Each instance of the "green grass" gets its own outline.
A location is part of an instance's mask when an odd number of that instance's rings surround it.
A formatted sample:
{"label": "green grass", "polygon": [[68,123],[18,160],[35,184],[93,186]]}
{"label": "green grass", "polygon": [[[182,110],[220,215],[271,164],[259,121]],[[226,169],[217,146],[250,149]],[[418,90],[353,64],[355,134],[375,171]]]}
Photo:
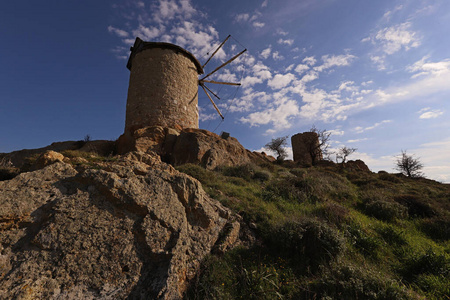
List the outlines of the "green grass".
{"label": "green grass", "polygon": [[300,168],[292,164],[270,164],[220,168],[214,171],[205,170],[199,166],[188,164],[176,168],[200,180],[208,194],[243,217],[245,222],[256,224],[257,243],[249,248],[240,248],[232,250],[222,256],[212,255],[205,260],[202,271],[192,283],[186,298],[191,299],[424,299],[449,299],[449,276],[450,244],[449,240],[450,198],[450,186],[425,179],[412,179],[397,174],[379,173],[349,172],[336,166]]}

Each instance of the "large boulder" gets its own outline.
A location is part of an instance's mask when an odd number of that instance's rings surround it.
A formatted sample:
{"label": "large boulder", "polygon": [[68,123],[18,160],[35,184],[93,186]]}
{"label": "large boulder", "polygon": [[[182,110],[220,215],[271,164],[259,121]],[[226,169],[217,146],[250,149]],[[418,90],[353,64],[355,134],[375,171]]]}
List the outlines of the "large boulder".
{"label": "large boulder", "polygon": [[242,165],[250,162],[250,159],[245,148],[238,142],[238,140],[232,137],[223,138],[209,131],[198,129],[184,129],[177,138],[170,156],[170,162],[175,165],[179,165],[187,163],[197,163],[208,169],[213,169],[219,166],[229,166]]}
{"label": "large boulder", "polygon": [[232,166],[245,164],[250,162],[273,161],[266,155],[253,154],[245,149],[236,138],[228,136],[220,136],[206,130],[189,128],[179,131],[174,129],[157,126],[140,128],[131,134],[126,133],[119,138],[118,145],[119,153],[124,154],[130,151],[137,151],[149,153],[157,153],[164,161],[174,165],[179,165],[189,163],[199,164],[208,169],[213,169],[219,166]]}
{"label": "large boulder", "polygon": [[169,165],[161,162],[159,157],[137,152],[131,152],[112,162],[103,162],[93,168],[88,165],[75,167],[63,162],[56,162],[39,170],[21,174],[10,180],[0,181],[0,299],[181,299],[188,282],[195,275],[201,261],[213,248],[223,251],[236,245],[240,226],[236,216],[218,202],[208,197],[197,180],[177,171]]}

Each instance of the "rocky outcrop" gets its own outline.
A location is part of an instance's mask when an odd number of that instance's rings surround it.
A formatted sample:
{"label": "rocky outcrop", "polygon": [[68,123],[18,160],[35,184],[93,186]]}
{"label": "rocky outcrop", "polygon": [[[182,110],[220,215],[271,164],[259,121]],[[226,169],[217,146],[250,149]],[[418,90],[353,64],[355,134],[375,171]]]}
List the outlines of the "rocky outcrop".
{"label": "rocky outcrop", "polygon": [[21,174],[10,180],[0,181],[0,299],[180,299],[189,279],[194,276],[203,257],[214,249],[224,251],[237,243],[240,226],[236,216],[206,194],[198,181],[177,171],[171,166],[160,161],[159,156],[135,152],[131,152],[113,161],[100,163],[94,168],[84,165],[75,168],[70,164],[58,161],[39,170]]}
{"label": "rocky outcrop", "polygon": [[68,150],[76,150],[86,152],[94,152],[99,155],[106,156],[116,153],[116,148],[115,141],[102,140],[90,141],[81,141],[77,141],[55,142],[48,146],[42,148],[32,149],[27,149],[16,151],[9,153],[0,153],[0,166],[5,165],[10,165],[17,168],[22,168],[27,162],[27,158],[35,156],[39,156],[46,152],[51,151],[60,152]]}
{"label": "rocky outcrop", "polygon": [[270,156],[252,153],[247,150],[234,137],[221,137],[209,131],[200,129],[186,129],[179,131],[169,128],[165,128],[157,126],[138,129],[132,135],[128,134],[122,135],[118,141],[118,151],[123,154],[131,151],[154,152],[161,156],[164,161],[174,165],[179,165],[189,163],[199,164],[208,169],[213,169],[219,166],[230,166],[241,165],[251,162],[273,161]]}
{"label": "rocky outcrop", "polygon": [[350,171],[358,171],[367,172],[371,172],[369,168],[365,163],[364,161],[360,160],[350,160],[345,163],[345,168],[349,170]]}

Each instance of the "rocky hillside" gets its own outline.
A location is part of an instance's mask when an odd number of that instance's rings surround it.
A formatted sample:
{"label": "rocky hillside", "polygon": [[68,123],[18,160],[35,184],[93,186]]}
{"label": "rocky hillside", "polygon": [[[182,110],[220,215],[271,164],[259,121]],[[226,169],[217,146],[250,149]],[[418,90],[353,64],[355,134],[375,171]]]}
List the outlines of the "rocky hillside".
{"label": "rocky hillside", "polygon": [[56,143],[44,148],[0,155],[0,299],[316,299],[446,299],[450,293],[450,187],[430,180],[407,178],[399,174],[371,173],[362,161],[339,165],[331,163],[305,168],[291,162],[275,163],[273,158],[247,151],[233,138],[221,137],[203,130],[176,131],[166,128],[152,127],[139,130],[131,136],[122,136],[117,142],[89,141]]}

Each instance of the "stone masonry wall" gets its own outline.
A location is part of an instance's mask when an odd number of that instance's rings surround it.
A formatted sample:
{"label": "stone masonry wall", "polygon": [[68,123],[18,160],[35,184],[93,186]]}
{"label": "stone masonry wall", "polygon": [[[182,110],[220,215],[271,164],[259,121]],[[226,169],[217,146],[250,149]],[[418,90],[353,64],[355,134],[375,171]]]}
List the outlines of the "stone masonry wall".
{"label": "stone masonry wall", "polygon": [[198,128],[198,74],[197,69],[192,60],[182,53],[172,49],[158,48],[150,48],[137,53],[133,60],[130,77],[126,113],[125,133],[132,133],[137,129],[149,126],[159,126],[179,129],[190,128]]}
{"label": "stone masonry wall", "polygon": [[303,133],[299,133],[291,137],[291,143],[293,151],[293,157],[294,161],[299,163],[303,165],[312,165],[318,161],[322,159],[322,154],[319,149],[314,162],[311,153],[311,149],[317,148],[319,144],[318,135],[314,132],[305,132]]}

